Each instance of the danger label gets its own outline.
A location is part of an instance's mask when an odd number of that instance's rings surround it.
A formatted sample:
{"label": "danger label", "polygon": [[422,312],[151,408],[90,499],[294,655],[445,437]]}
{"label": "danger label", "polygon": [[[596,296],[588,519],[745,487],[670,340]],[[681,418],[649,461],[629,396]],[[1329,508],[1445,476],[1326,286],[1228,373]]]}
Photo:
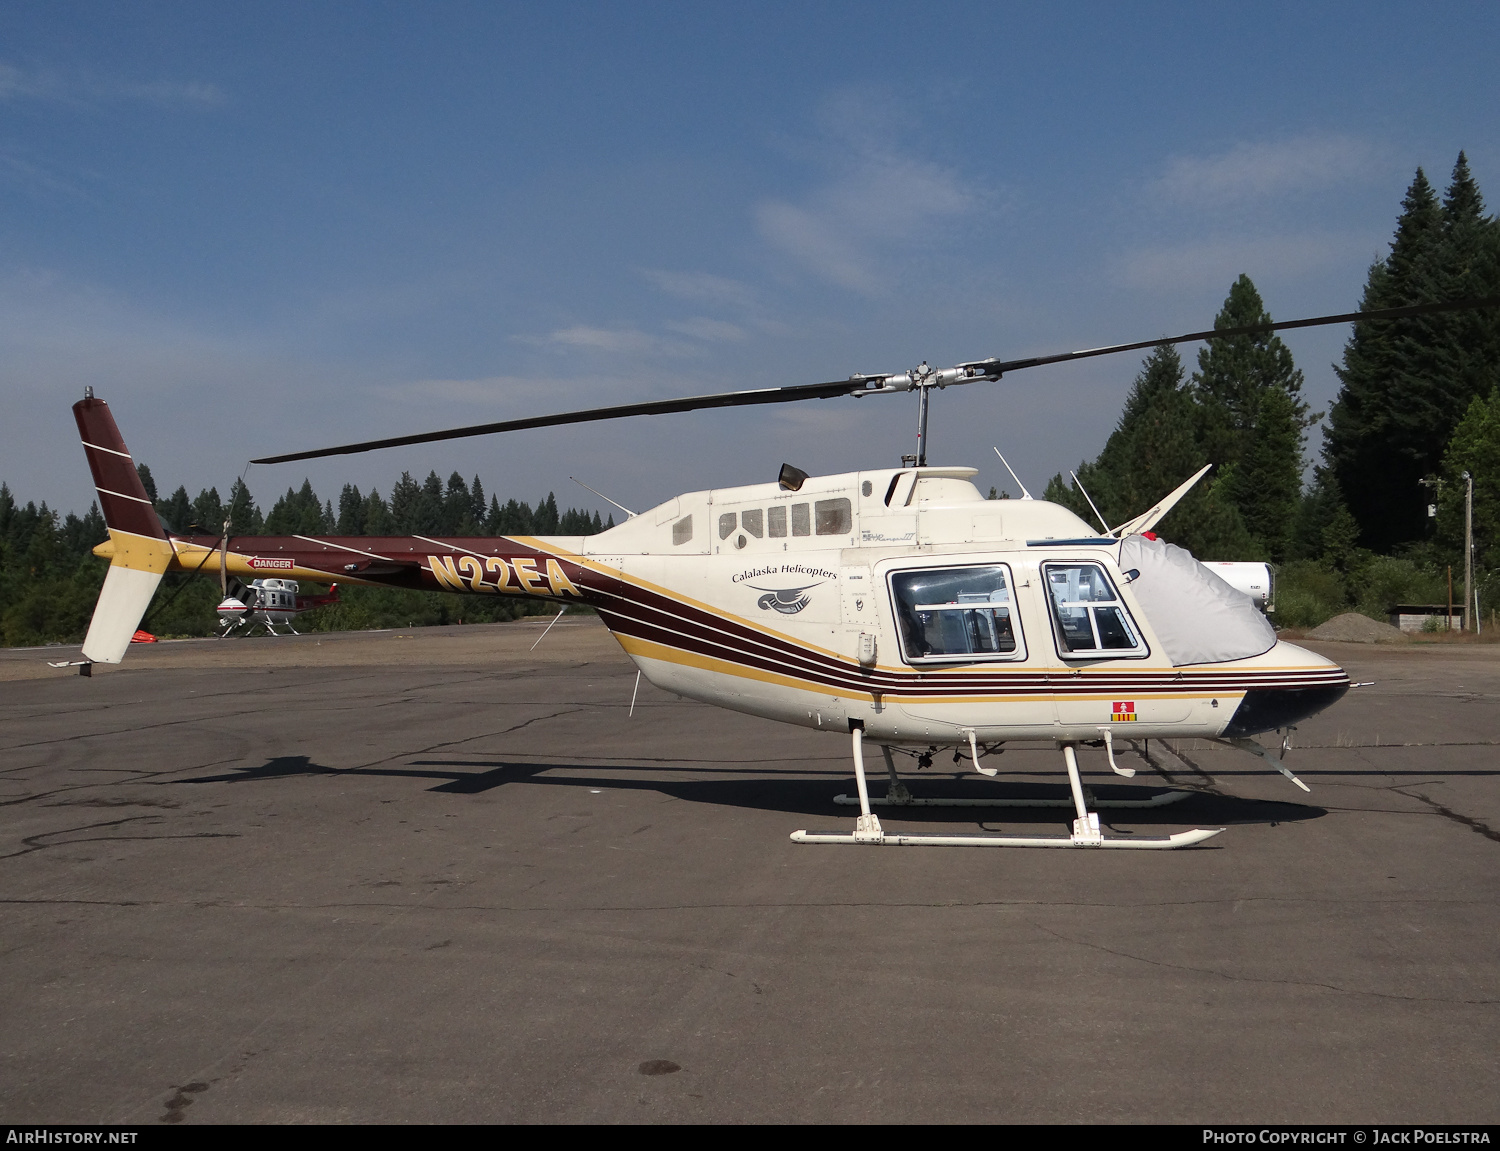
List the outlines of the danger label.
{"label": "danger label", "polygon": [[292,559],[270,558],[262,558],[257,557],[249,559],[249,566],[254,569],[291,570],[294,565]]}

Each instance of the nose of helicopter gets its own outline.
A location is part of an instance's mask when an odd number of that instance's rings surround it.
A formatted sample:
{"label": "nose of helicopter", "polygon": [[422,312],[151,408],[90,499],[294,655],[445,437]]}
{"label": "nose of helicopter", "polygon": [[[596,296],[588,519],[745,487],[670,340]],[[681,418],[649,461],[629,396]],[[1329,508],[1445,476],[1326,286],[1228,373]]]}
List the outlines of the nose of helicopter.
{"label": "nose of helicopter", "polygon": [[1288,674],[1289,682],[1283,685],[1257,686],[1249,689],[1223,732],[1225,737],[1241,737],[1292,726],[1316,714],[1341,699],[1351,686],[1347,673],[1332,661],[1282,641],[1269,655],[1277,657],[1277,662]]}

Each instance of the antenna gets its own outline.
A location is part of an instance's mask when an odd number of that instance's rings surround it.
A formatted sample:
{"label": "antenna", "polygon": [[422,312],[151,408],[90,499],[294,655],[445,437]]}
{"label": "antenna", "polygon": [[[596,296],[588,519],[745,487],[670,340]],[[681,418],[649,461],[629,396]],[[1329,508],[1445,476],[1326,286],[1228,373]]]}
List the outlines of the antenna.
{"label": "antenna", "polygon": [[588,485],[570,476],[569,478],[602,499],[626,513],[628,518],[635,518],[637,514],[629,509],[599,492]]}
{"label": "antenna", "polygon": [[1034,498],[1025,487],[1025,486],[997,448],[992,446],[992,449],[1000,459],[1012,477],[1021,489],[1023,499],[1030,500]]}
{"label": "antenna", "polygon": [[1084,495],[1100,524],[1103,531],[1107,535],[1110,530],[1098,510],[1096,506],[1079,480],[1075,472],[1070,470],[1070,474],[1075,484]]}
{"label": "antenna", "polygon": [[529,650],[533,651],[542,641],[551,629],[561,618],[567,609],[566,603],[559,612],[547,626]]}

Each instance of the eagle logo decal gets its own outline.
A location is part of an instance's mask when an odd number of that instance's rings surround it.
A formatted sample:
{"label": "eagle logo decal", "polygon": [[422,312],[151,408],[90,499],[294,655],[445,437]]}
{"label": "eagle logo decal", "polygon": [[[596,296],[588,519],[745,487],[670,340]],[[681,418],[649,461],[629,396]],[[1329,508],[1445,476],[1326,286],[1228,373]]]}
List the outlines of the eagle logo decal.
{"label": "eagle logo decal", "polygon": [[788,615],[800,613],[810,602],[811,597],[805,594],[819,583],[794,588],[782,589],[767,589],[751,585],[755,590],[764,592],[757,601],[757,606],[763,610],[771,610]]}

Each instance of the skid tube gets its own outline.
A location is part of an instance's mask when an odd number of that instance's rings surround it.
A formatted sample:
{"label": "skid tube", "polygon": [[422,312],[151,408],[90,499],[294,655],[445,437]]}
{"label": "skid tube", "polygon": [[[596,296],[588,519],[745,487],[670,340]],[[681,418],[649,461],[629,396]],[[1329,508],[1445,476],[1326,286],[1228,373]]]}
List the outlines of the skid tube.
{"label": "skid tube", "polygon": [[[1070,808],[1074,806],[1072,798],[1050,799],[1008,799],[894,797],[870,798],[871,806],[910,807],[1021,808]],[[1169,790],[1141,799],[1092,799],[1092,808],[1123,809],[1140,809],[1160,807],[1186,799],[1194,793],[1186,790]],[[860,804],[858,798],[840,793],[832,800],[835,804],[852,806]]]}
{"label": "skid tube", "polygon": [[872,844],[888,846],[1038,847],[1067,848],[1083,847],[1169,850],[1194,845],[1219,834],[1224,828],[1190,830],[1165,837],[1101,837],[1096,840],[1084,841],[1065,836],[1026,836],[979,833],[960,834],[916,832],[883,834],[879,839],[865,838],[857,839],[853,833],[844,832],[799,830],[790,835],[792,842],[818,844]]}
{"label": "skid tube", "polygon": [[[840,795],[835,802],[858,803],[860,812],[853,832],[797,830],[789,836],[794,843],[879,845],[886,846],[1055,847],[1116,848],[1168,850],[1198,844],[1222,832],[1224,828],[1196,829],[1163,837],[1104,837],[1097,814],[1089,812],[1072,742],[1063,742],[1061,748],[1068,773],[1072,802],[1077,814],[1071,836],[1027,836],[981,833],[912,832],[887,834],[872,811],[864,768],[862,724],[852,720],[850,726],[858,799]],[[888,746],[883,749],[892,783],[885,803],[895,806],[1000,806],[983,801],[913,799],[897,779]],[[1172,793],[1137,801],[1113,801],[1138,807],[1157,806],[1184,797],[1187,793]],[[1055,800],[1021,801],[1014,806],[1056,806]]]}

